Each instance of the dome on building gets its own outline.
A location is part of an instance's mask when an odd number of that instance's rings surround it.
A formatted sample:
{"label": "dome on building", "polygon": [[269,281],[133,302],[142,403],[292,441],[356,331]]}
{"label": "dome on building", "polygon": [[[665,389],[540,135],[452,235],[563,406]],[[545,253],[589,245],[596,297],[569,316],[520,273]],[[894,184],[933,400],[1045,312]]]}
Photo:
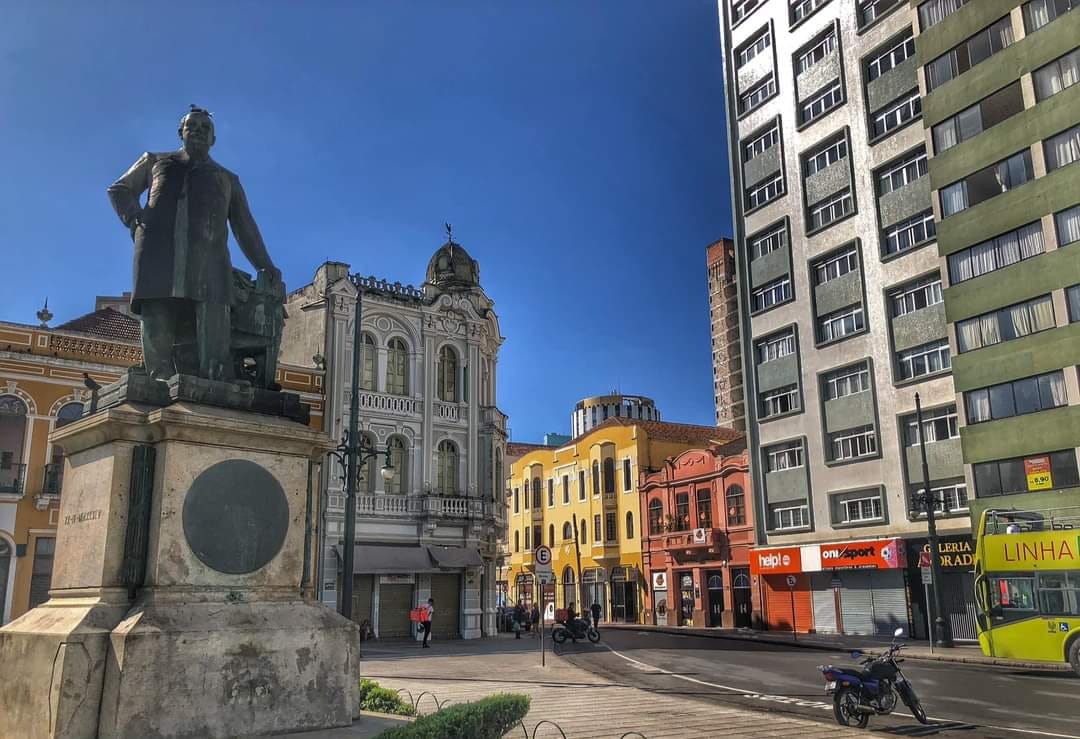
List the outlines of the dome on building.
{"label": "dome on building", "polygon": [[466,251],[461,245],[456,243],[448,234],[448,240],[433,255],[428,266],[426,276],[426,283],[446,288],[470,288],[479,286],[479,265]]}

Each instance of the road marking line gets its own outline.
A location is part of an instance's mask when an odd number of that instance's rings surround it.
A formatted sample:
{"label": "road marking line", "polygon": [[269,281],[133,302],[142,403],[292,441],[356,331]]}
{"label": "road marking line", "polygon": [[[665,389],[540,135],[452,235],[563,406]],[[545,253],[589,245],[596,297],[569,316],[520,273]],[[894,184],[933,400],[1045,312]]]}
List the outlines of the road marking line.
{"label": "road marking line", "polygon": [[[706,686],[737,693],[745,697],[768,701],[793,704],[805,707],[817,707],[831,710],[833,705],[815,701],[803,701],[799,699],[763,694],[731,686],[725,686],[682,675],[645,663],[622,654],[608,645],[603,643],[603,646],[615,655],[635,665],[639,669],[650,669],[674,678]],[[985,724],[981,727],[1063,739],[1080,739],[1080,736],[1003,726]],[[929,720],[944,723],[966,724],[964,722],[928,716]],[[910,718],[915,718],[910,714],[894,710],[893,714]]]}

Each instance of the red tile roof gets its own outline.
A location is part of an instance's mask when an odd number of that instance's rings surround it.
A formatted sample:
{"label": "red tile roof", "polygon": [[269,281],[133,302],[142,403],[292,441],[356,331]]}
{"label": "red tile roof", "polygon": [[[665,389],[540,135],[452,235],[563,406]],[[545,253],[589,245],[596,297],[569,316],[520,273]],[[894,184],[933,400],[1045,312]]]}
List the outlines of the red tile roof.
{"label": "red tile roof", "polygon": [[541,444],[514,442],[507,442],[506,449],[506,454],[510,457],[520,457],[533,451],[541,449],[554,449],[554,447]]}
{"label": "red tile roof", "polygon": [[137,319],[108,307],[94,311],[55,327],[55,330],[66,331],[85,334],[100,338],[130,342],[139,342],[141,338],[141,325]]}

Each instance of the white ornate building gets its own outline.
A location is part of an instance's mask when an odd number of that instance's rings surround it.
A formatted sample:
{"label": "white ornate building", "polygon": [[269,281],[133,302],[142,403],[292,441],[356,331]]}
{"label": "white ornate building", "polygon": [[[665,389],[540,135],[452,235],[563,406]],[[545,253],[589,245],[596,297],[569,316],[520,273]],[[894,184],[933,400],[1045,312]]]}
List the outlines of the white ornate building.
{"label": "white ornate building", "polygon": [[[503,339],[492,303],[480,286],[478,264],[451,239],[432,255],[422,288],[351,274],[348,265],[330,261],[319,268],[312,283],[288,295],[282,361],[326,367],[326,415],[324,428],[337,441],[349,424],[354,309],[357,293],[362,293],[362,347],[359,427],[370,445],[391,450],[393,477],[386,481],[379,473],[384,458],[372,461],[364,471],[357,498],[353,617],[359,623],[368,618],[378,638],[414,635],[407,611],[431,597],[435,598],[434,638],[472,638],[495,633],[496,542],[505,525],[504,464],[507,419],[496,407],[496,357]],[[335,606],[340,591],[345,499],[337,463],[324,464],[319,478],[322,516],[317,523],[320,542],[315,583],[318,598]]]}

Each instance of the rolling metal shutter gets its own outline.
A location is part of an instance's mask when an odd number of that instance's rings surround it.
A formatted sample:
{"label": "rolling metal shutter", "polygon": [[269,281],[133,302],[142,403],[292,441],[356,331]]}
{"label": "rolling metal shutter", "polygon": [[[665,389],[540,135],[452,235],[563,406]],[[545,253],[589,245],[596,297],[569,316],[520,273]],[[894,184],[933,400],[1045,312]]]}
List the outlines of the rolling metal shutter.
{"label": "rolling metal shutter", "polygon": [[[766,613],[766,618],[770,630],[791,632],[793,619],[799,633],[804,633],[814,628],[809,576],[805,574],[798,574],[794,593],[786,586],[786,576],[780,575],[763,576]],[[792,596],[794,596],[794,615],[792,611]]]}
{"label": "rolling metal shutter", "polygon": [[906,590],[904,586],[903,574],[902,570],[878,570],[870,573],[872,605],[875,628],[875,634],[883,636],[891,636],[896,628],[903,628],[905,632],[909,631]]}
{"label": "rolling metal shutter", "polygon": [[409,616],[409,612],[413,605],[413,584],[384,584],[380,583],[379,590],[378,625],[378,638],[408,637],[412,635],[411,622]]}
{"label": "rolling metal shutter", "polygon": [[862,571],[844,571],[837,574],[841,582],[840,595],[842,630],[844,634],[871,635],[875,634],[871,578],[870,572]]}
{"label": "rolling metal shutter", "polygon": [[435,604],[435,614],[432,626],[433,635],[442,638],[460,638],[461,584],[461,574],[431,574],[431,591]]}
{"label": "rolling metal shutter", "polygon": [[811,596],[813,605],[815,629],[817,633],[837,633],[837,627],[836,608],[834,591],[831,586],[832,575],[828,573],[816,573],[811,576]]}
{"label": "rolling metal shutter", "polygon": [[943,573],[943,589],[944,608],[949,618],[954,639],[963,640],[977,640],[977,634],[975,622],[976,606],[974,598],[974,575],[966,572]]}
{"label": "rolling metal shutter", "polygon": [[361,623],[366,620],[372,620],[372,598],[374,579],[373,575],[354,575],[352,619],[357,623]]}

